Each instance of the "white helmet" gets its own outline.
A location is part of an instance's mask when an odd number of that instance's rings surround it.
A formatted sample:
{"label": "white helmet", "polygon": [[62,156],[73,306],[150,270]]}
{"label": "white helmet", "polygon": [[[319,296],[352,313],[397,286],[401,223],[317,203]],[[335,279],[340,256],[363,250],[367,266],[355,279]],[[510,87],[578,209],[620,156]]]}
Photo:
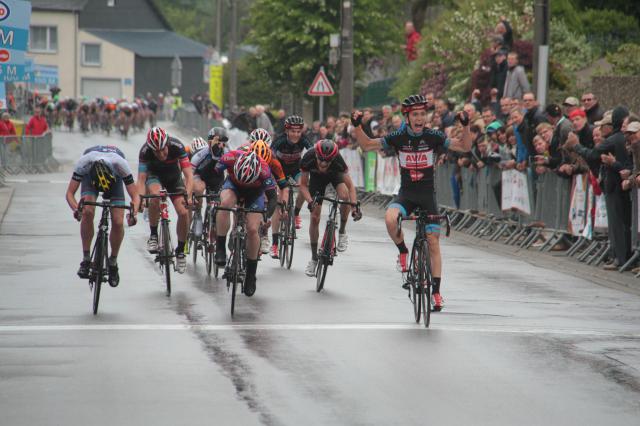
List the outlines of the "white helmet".
{"label": "white helmet", "polygon": [[208,146],[207,142],[202,138],[198,136],[193,138],[191,145],[191,152],[194,154],[202,149],[207,148]]}
{"label": "white helmet", "polygon": [[261,162],[255,152],[251,151],[243,154],[236,159],[233,170],[235,178],[241,183],[246,184],[251,184],[257,180],[261,171]]}
{"label": "white helmet", "polygon": [[262,128],[258,128],[254,130],[250,134],[249,138],[251,142],[255,142],[259,140],[260,140],[264,141],[267,145],[271,145],[272,139],[268,131]]}

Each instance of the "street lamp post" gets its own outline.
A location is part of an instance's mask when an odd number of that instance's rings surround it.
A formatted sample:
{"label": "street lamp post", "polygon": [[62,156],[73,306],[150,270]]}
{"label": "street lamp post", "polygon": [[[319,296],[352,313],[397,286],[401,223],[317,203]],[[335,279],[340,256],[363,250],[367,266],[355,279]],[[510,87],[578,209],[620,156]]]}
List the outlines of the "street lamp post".
{"label": "street lamp post", "polygon": [[353,0],[342,0],[342,21],[341,36],[342,40],[341,45],[341,64],[339,102],[339,113],[343,112],[350,113],[353,107],[353,82],[354,78],[353,63],[353,26],[352,11]]}

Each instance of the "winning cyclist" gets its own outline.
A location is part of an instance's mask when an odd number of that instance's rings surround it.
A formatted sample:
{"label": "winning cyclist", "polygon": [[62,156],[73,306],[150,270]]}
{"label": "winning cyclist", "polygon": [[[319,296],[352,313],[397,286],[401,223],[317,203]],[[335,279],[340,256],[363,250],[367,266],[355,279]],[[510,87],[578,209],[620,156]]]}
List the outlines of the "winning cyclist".
{"label": "winning cyclist", "polygon": [[[309,139],[303,135],[304,120],[299,116],[291,115],[285,121],[285,132],[275,140],[271,146],[273,152],[282,165],[286,179],[291,178],[298,180],[300,173],[300,161],[302,157],[302,151],[305,149],[310,149],[313,145]],[[276,210],[272,222],[272,240],[271,257],[278,258],[278,251],[280,216],[279,211]],[[295,214],[295,219],[296,229],[301,229],[301,219],[299,215],[300,209],[304,199],[299,195],[296,201]],[[280,190],[279,201],[287,203],[290,188],[286,187]]]}
{"label": "winning cyclist", "polygon": [[[442,131],[426,128],[427,116],[427,101],[423,95],[411,95],[402,102],[402,111],[407,125],[382,138],[370,139],[361,128],[362,112],[356,111],[352,114],[351,121],[356,130],[356,139],[364,151],[383,150],[390,154],[398,156],[401,173],[401,188],[388,208],[385,217],[388,234],[399,249],[398,263],[403,273],[408,271],[407,261],[408,253],[403,234],[397,235],[397,218],[399,214],[407,216],[417,207],[431,215],[439,215],[434,182],[434,172],[435,160],[440,153],[447,149],[462,152],[471,151],[472,139],[469,127],[469,118],[465,112],[458,113],[456,117],[463,127],[462,136],[459,140],[450,141]],[[433,299],[434,311],[442,310],[443,302],[440,291],[442,264],[439,242],[440,223],[433,223],[428,226],[427,233],[433,280]]]}
{"label": "winning cyclist", "polygon": [[[302,158],[300,166],[302,173],[300,184],[300,192],[309,205],[311,216],[309,231],[311,245],[312,257],[305,270],[306,276],[314,276],[318,260],[318,248],[319,226],[322,207],[322,199],[315,203],[313,198],[317,195],[324,196],[326,187],[330,183],[335,189],[339,200],[356,203],[357,199],[355,186],[348,172],[348,167],[339,152],[338,146],[333,141],[326,139],[316,142],[314,149],[308,150]],[[341,216],[337,248],[338,252],[344,252],[348,246],[348,237],[346,233],[346,225],[351,206],[344,204],[340,206]],[[353,214],[354,220],[359,220],[362,215],[359,209],[354,209]]]}
{"label": "winning cyclist", "polygon": [[[193,174],[191,165],[183,144],[176,138],[169,136],[163,128],[153,127],[148,131],[145,143],[139,152],[139,166],[137,184],[139,194],[158,195],[163,187],[170,193],[185,192],[187,196],[187,204],[190,204],[193,181]],[[183,273],[186,269],[186,261],[184,249],[189,223],[189,215],[182,196],[173,196],[172,201],[178,217],[176,232],[178,239],[178,244],[176,250],[176,268],[179,273]],[[147,242],[147,249],[153,253],[158,251],[159,199],[152,199],[150,203],[149,215],[150,237]]]}
{"label": "winning cyclist", "polygon": [[[129,227],[135,225],[136,221],[135,217],[139,207],[139,198],[130,167],[121,150],[113,146],[95,146],[84,151],[76,165],[66,193],[66,200],[74,213],[74,217],[81,221],[81,233],[83,257],[78,273],[79,278],[89,278],[90,264],[90,248],[94,232],[94,206],[83,206],[81,219],[74,193],[81,187],[81,200],[88,201],[95,201],[99,193],[103,193],[103,199],[110,199],[113,205],[125,205],[125,200],[123,186],[126,185],[126,189],[132,201],[132,211],[128,218]],[[116,287],[119,282],[117,259],[120,246],[124,236],[123,220],[124,216],[124,209],[111,209],[111,221],[112,225],[110,233],[111,254],[108,267],[109,283],[112,287]]]}
{"label": "winning cyclist", "polygon": [[[228,169],[228,175],[223,185],[223,189],[221,193],[221,207],[232,208],[237,205],[239,200],[244,201],[244,207],[249,209],[264,210],[265,206],[265,194],[268,200],[267,217],[271,217],[277,204],[276,186],[271,174],[268,164],[261,159],[252,151],[236,150],[226,154],[221,158],[216,166],[216,171],[221,174]],[[247,218],[247,268],[244,286],[245,295],[252,296],[256,289],[256,275],[258,254],[260,242],[258,230],[264,216],[259,213],[248,213]],[[217,265],[224,267],[226,263],[226,235],[230,226],[230,211],[218,210],[216,219],[217,239],[215,261]]]}

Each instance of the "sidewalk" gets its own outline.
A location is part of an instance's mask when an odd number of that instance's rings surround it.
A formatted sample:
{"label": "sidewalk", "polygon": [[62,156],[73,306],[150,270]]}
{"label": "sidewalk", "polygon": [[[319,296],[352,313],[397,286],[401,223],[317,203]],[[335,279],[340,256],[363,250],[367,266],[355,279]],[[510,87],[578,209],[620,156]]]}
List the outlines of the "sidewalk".
{"label": "sidewalk", "polygon": [[1,224],[8,209],[11,202],[14,191],[14,187],[10,187],[6,187],[0,188],[0,224]]}

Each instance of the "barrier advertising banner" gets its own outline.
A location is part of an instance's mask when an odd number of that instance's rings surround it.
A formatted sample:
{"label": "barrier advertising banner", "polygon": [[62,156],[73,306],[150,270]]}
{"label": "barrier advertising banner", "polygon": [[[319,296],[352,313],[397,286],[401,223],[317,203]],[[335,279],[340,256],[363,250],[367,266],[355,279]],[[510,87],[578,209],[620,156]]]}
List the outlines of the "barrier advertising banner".
{"label": "barrier advertising banner", "polygon": [[527,215],[531,215],[531,206],[528,187],[528,179],[526,173],[520,172],[516,170],[506,170],[502,172],[502,200],[501,207],[503,211],[508,211],[514,209],[519,211]]}
{"label": "barrier advertising banner", "polygon": [[572,187],[570,201],[568,228],[569,233],[575,236],[580,236],[586,225],[587,209],[587,200],[588,178],[587,174],[573,176]]}
{"label": "barrier advertising banner", "polygon": [[602,229],[608,229],[608,223],[606,207],[605,202],[604,195],[599,195],[601,196],[596,196],[595,219],[594,227]]}
{"label": "barrier advertising banner", "polygon": [[359,188],[364,188],[364,175],[363,164],[362,159],[358,151],[347,148],[341,150],[340,153],[345,161],[349,169],[349,173],[352,179],[355,186]]}
{"label": "barrier advertising banner", "polygon": [[378,155],[376,178],[376,189],[381,193],[387,195],[394,195],[398,193],[400,186],[400,170],[395,156],[389,157],[383,157]]}

